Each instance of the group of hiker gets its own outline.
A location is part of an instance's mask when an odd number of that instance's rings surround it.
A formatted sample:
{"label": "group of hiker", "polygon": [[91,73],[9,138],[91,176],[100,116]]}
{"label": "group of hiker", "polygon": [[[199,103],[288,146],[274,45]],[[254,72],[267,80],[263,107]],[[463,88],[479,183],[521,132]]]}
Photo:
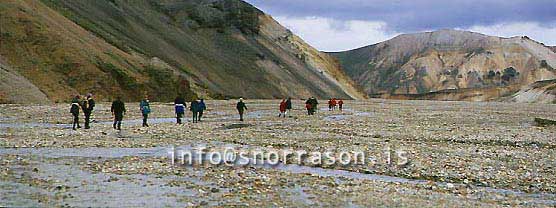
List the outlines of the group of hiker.
{"label": "group of hiker", "polygon": [[70,112],[73,116],[73,120],[72,127],[75,131],[77,127],[78,128],[82,128],[81,127],[79,123],[79,116],[80,110],[83,110],[84,115],[85,119],[85,129],[90,129],[90,118],[93,110],[95,106],[95,102],[92,97],[92,94],[88,93],[85,97],[85,99],[81,100],[81,96],[79,95],[75,96],[72,100],[72,102]]}
{"label": "group of hiker", "polygon": [[[203,98],[199,100],[195,100],[190,103],[190,108],[189,108],[192,113],[193,123],[196,123],[201,122],[202,117],[204,112],[207,108]],[[176,118],[178,124],[182,124],[182,120],[181,120],[184,116],[187,105],[184,97],[178,96],[174,101],[175,108]]]}
{"label": "group of hiker", "polygon": [[280,104],[279,110],[280,112],[278,117],[284,116],[283,117],[285,118],[288,113],[288,112],[292,110],[292,103],[291,98],[286,99],[288,100],[284,99],[282,100]]}
{"label": "group of hiker", "polygon": [[344,104],[343,100],[339,99],[339,100],[335,98],[330,98],[332,99],[329,99],[328,103],[329,107],[329,111],[333,111],[337,109],[336,108],[337,106],[340,111],[344,110],[343,109],[343,104]]}
{"label": "group of hiker", "polygon": [[[79,117],[80,109],[83,110],[85,118],[85,129],[90,129],[90,121],[91,115],[95,106],[95,103],[90,92],[82,101],[80,96],[78,95],[73,98],[70,111],[73,116],[73,131],[81,127],[79,124]],[[124,103],[119,96],[112,102],[111,108],[111,112],[114,118],[113,128],[117,130],[121,130],[122,121],[127,111]],[[194,124],[202,121],[203,114],[207,107],[203,99],[190,101],[189,109],[192,113],[192,118]],[[177,96],[174,101],[174,104],[177,124],[182,124],[182,118],[184,117],[187,106],[185,98],[181,96]],[[147,95],[140,101],[139,108],[143,118],[143,127],[149,127],[148,122],[148,117],[151,112],[150,102]],[[281,100],[279,107],[279,117],[286,117],[293,108],[291,98]],[[314,115],[318,108],[318,101],[315,97],[311,97],[305,102],[308,115]],[[244,121],[244,114],[247,109],[247,107],[242,97],[240,98],[236,105],[236,109],[239,115],[240,121]],[[333,98],[329,100],[329,109],[334,110],[338,104],[341,111],[343,106],[343,101]]]}
{"label": "group of hiker", "polygon": [[311,97],[305,102],[308,115],[314,115],[316,112],[318,108],[318,101],[315,97]]}

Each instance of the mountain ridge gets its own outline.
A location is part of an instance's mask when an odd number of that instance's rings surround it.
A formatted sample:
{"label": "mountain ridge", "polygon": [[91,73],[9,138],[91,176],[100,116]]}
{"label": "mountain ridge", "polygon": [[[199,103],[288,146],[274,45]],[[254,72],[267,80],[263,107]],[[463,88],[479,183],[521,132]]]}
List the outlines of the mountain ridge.
{"label": "mountain ridge", "polygon": [[[272,34],[274,29],[287,30],[256,8],[241,0],[194,0],[190,1],[168,0],[161,1],[149,0],[128,1],[124,0],[77,1],[63,0],[35,0],[23,1],[7,0],[2,2],[0,23],[3,27],[0,36],[0,54],[7,65],[43,92],[50,101],[66,101],[76,94],[94,93],[99,100],[110,100],[119,94],[126,100],[137,100],[149,93],[153,100],[170,101],[180,93],[191,99],[199,97],[221,99],[238,97],[253,98],[305,98],[311,96],[321,97],[364,98],[351,81],[339,68],[339,64],[332,58],[315,50],[293,34]],[[0,102],[10,102],[11,96],[0,97]],[[7,93],[15,93],[0,88]]]}
{"label": "mountain ridge", "polygon": [[431,92],[447,90],[498,87],[513,85],[525,86],[541,80],[555,79],[556,54],[544,45],[525,36],[506,38],[490,36],[474,32],[455,30],[439,30],[439,31],[409,34],[403,34],[386,41],[357,49],[329,54],[337,58],[340,62],[344,71],[370,95],[383,94],[423,94]]}

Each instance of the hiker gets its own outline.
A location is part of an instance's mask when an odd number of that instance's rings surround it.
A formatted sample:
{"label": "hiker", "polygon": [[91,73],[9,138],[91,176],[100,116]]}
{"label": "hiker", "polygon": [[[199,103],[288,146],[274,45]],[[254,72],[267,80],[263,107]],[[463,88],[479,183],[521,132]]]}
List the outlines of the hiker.
{"label": "hiker", "polygon": [[286,114],[287,104],[285,99],[283,99],[280,104],[279,108],[280,114],[279,112],[279,117],[284,116],[282,117],[286,118]]}
{"label": "hiker", "polygon": [[336,98],[332,98],[331,103],[332,105],[332,109],[333,111],[336,110],[337,104],[337,99]]}
{"label": "hiker", "polygon": [[328,102],[329,107],[329,111],[332,111],[333,109],[333,103],[332,99],[329,99]]}
{"label": "hiker", "polygon": [[240,121],[244,121],[243,117],[245,109],[246,111],[247,109],[247,108],[244,102],[243,103],[243,98],[240,98],[238,104],[237,102],[236,109],[237,109],[240,116]]}
{"label": "hiker", "polygon": [[306,104],[307,113],[308,115],[312,115],[312,107],[310,103],[310,102],[307,101]]}
{"label": "hiker", "polygon": [[179,96],[175,98],[175,111],[177,120],[177,124],[182,124],[181,118],[184,116],[185,112],[186,105],[185,100],[183,97]]}
{"label": "hiker", "polygon": [[204,99],[201,99],[199,103],[198,114],[199,114],[198,116],[198,120],[200,123],[203,115],[203,112],[207,109],[206,105],[204,101]]}
{"label": "hiker", "polygon": [[199,101],[195,100],[191,102],[190,106],[190,110],[192,113],[193,123],[197,123],[198,121],[199,104]]}
{"label": "hiker", "polygon": [[145,127],[149,127],[148,123],[147,122],[148,116],[150,113],[151,112],[150,103],[148,99],[148,96],[144,96],[146,97],[140,102],[140,110],[143,116],[143,122],[142,126]]}
{"label": "hiker", "polygon": [[306,101],[311,105],[311,115],[314,115],[318,108],[318,101],[314,96],[310,98]]}
{"label": "hiker", "polygon": [[95,106],[95,102],[92,97],[93,95],[90,93],[88,93],[86,98],[82,103],[82,107],[85,117],[85,129],[90,129],[90,118],[93,110]]}
{"label": "hiker", "polygon": [[113,128],[119,130],[121,130],[121,125],[123,118],[124,114],[126,113],[125,104],[121,101],[121,97],[118,96],[116,100],[112,103],[111,109],[112,115],[113,115],[115,119],[114,120]]}
{"label": "hiker", "polygon": [[79,124],[79,120],[80,102],[80,96],[78,95],[76,95],[72,100],[70,112],[73,116],[73,122],[72,124],[73,128],[71,129],[76,130],[76,128],[81,128],[81,126]]}
{"label": "hiker", "polygon": [[344,103],[342,99],[341,98],[338,102],[339,110],[342,111],[343,109],[343,105]]}
{"label": "hiker", "polygon": [[286,114],[289,114],[292,109],[292,103],[291,98],[288,98],[286,102]]}

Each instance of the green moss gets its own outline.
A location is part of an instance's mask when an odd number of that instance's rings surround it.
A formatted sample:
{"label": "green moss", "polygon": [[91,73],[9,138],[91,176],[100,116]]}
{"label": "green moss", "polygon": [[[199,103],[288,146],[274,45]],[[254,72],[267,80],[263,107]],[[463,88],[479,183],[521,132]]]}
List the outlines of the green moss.
{"label": "green moss", "polygon": [[111,75],[111,77],[115,79],[121,87],[127,90],[137,90],[138,86],[136,82],[132,77],[127,74],[127,72],[120,68],[119,68],[112,64],[99,60],[96,64],[102,71]]}
{"label": "green moss", "polygon": [[465,58],[469,58],[476,55],[482,54],[486,52],[488,52],[483,48],[473,48],[475,49],[470,49],[467,53],[465,57]]}

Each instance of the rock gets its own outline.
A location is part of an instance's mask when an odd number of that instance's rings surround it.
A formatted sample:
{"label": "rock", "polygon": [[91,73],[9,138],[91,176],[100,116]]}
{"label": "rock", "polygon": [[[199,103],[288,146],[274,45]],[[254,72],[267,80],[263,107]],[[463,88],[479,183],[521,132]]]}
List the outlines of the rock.
{"label": "rock", "polygon": [[230,124],[232,125],[228,125],[218,128],[214,129],[216,130],[224,130],[237,129],[250,127],[253,125],[249,124]]}
{"label": "rock", "polygon": [[535,118],[535,120],[536,126],[543,127],[551,126],[555,126],[556,125],[556,121],[547,119],[539,118]]}

